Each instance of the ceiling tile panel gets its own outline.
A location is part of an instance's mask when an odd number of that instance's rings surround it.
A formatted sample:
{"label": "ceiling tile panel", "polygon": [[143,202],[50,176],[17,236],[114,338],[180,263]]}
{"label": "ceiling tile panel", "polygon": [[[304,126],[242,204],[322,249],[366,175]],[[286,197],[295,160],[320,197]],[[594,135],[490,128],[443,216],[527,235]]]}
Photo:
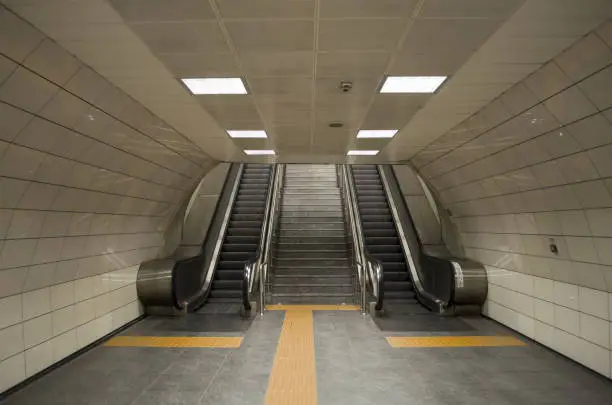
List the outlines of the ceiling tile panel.
{"label": "ceiling tile panel", "polygon": [[322,0],[320,8],[320,18],[362,18],[385,17],[392,18],[410,15],[418,1],[416,0],[378,0],[374,1],[370,0]]}
{"label": "ceiling tile panel", "polygon": [[375,98],[361,127],[363,129],[398,129],[402,128],[409,122],[411,118],[427,101],[430,96],[429,94],[378,94]]}
{"label": "ceiling tile panel", "polygon": [[470,56],[471,52],[465,49],[449,49],[451,50],[439,51],[431,50],[427,52],[419,53],[404,51],[398,54],[393,64],[388,73],[391,75],[418,75],[446,76],[450,75],[460,68]]}
{"label": "ceiling tile panel", "polygon": [[309,124],[311,120],[311,105],[310,98],[306,98],[302,100],[297,100],[280,97],[258,97],[258,105],[266,123],[272,126],[282,126],[287,124],[296,125],[302,125]]}
{"label": "ceiling tile panel", "polygon": [[239,55],[246,75],[249,77],[297,77],[312,76],[313,70],[314,53],[309,51],[299,51],[297,52],[250,52]]}
{"label": "ceiling tile panel", "polygon": [[314,34],[314,25],[313,21],[304,21],[260,20],[246,21],[228,21],[226,25],[237,49],[241,55],[248,52],[273,51],[302,51],[313,50],[314,44],[313,36]]}
{"label": "ceiling tile panel", "polygon": [[365,50],[371,51],[380,50],[394,50],[400,38],[405,23],[405,19],[392,19],[375,19],[321,20],[319,27],[319,49],[328,51]]}
{"label": "ceiling tile panel", "polygon": [[219,10],[223,19],[279,19],[283,18],[304,19],[314,19],[314,10],[315,0],[251,0],[247,1],[239,0],[217,0]]}
{"label": "ceiling tile panel", "polygon": [[501,1],[481,0],[426,0],[420,13],[420,17],[449,18],[506,18],[513,14],[526,0],[505,0]]}
{"label": "ceiling tile panel", "polygon": [[248,81],[249,87],[255,96],[284,95],[289,95],[295,98],[301,99],[305,97],[310,98],[312,91],[312,78],[271,78],[250,78]]}
{"label": "ceiling tile panel", "polygon": [[384,72],[391,55],[389,52],[379,51],[371,51],[369,52],[322,52],[317,55],[317,69],[316,73],[317,77],[335,77],[352,80],[356,78],[377,76],[380,77]]}
{"label": "ceiling tile panel", "polygon": [[207,53],[202,52],[198,53],[159,53],[157,56],[173,74],[176,78],[213,77],[233,77],[240,76],[241,74],[234,57],[231,53]]}
{"label": "ceiling tile panel", "polygon": [[196,97],[205,110],[218,121],[221,127],[225,129],[259,129],[263,128],[262,122],[255,106],[254,100],[252,96],[241,96],[231,95],[227,96],[219,95],[213,96],[198,96]]}
{"label": "ceiling tile panel", "polygon": [[471,54],[499,27],[499,20],[481,19],[417,19],[414,23],[408,35],[403,44],[401,52],[405,54],[420,54],[432,52],[436,53],[441,52],[453,51],[459,49],[469,50]]}
{"label": "ceiling tile panel", "polygon": [[213,53],[230,51],[216,21],[189,21],[187,22],[138,23],[131,25],[132,30],[143,40],[154,53],[182,53],[209,52]]}
{"label": "ceiling tile panel", "polygon": [[173,21],[196,20],[214,20],[215,16],[208,2],[200,0],[109,0],[112,5],[115,9],[123,18],[126,22],[152,22]]}

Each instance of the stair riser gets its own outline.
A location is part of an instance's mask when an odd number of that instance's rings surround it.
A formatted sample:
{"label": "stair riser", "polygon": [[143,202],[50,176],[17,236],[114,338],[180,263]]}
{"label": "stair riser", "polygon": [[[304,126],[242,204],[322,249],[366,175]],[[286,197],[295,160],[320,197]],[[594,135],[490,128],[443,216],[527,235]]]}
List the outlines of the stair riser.
{"label": "stair riser", "polygon": [[351,296],[343,297],[313,297],[291,296],[278,296],[272,295],[270,298],[270,303],[275,304],[301,304],[340,305],[345,304],[349,305],[353,305],[355,299]]}
{"label": "stair riser", "polygon": [[287,222],[288,219],[284,219],[286,220],[280,225],[279,230],[281,234],[285,232],[292,233],[298,232],[302,232],[306,230],[313,231],[318,231],[322,232],[331,231],[341,233],[343,236],[345,231],[346,225],[343,223],[317,223],[307,222],[303,223],[293,222]]}
{"label": "stair riser", "polygon": [[331,233],[336,231],[317,231],[309,230],[307,231],[299,231],[292,235],[288,235],[285,233],[277,236],[277,241],[279,242],[279,246],[285,246],[286,243],[291,244],[300,244],[304,243],[311,244],[322,244],[324,245],[329,243],[334,244],[341,244],[345,246],[347,242],[344,234],[340,233],[337,235],[330,236]]}
{"label": "stair riser", "polygon": [[342,210],[335,210],[333,211],[310,211],[306,212],[300,211],[281,211],[281,219],[290,218],[336,218],[342,222],[344,218]]}
{"label": "stair riser", "polygon": [[351,264],[347,258],[333,259],[312,258],[301,260],[295,260],[295,258],[276,258],[275,265],[278,270],[289,268],[298,270],[305,267],[312,268],[340,267],[349,268]]}
{"label": "stair riser", "polygon": [[289,259],[293,258],[312,259],[316,260],[335,259],[344,259],[348,258],[349,254],[345,250],[339,251],[308,251],[305,250],[301,251],[278,251],[274,252],[274,257],[278,259]]}
{"label": "stair riser", "polygon": [[324,242],[318,243],[289,243],[289,241],[281,240],[283,242],[276,244],[276,250],[278,254],[290,251],[307,251],[312,255],[311,251],[345,251],[347,248],[347,243],[328,243]]}
{"label": "stair riser", "polygon": [[273,283],[284,284],[289,284],[293,285],[297,284],[304,285],[352,285],[353,281],[353,277],[349,275],[344,275],[336,277],[307,276],[303,275],[299,277],[293,276],[287,276],[275,274],[273,278]]}
{"label": "stair riser", "polygon": [[331,275],[341,277],[343,278],[348,277],[352,277],[353,271],[347,266],[344,268],[335,268],[323,266],[319,268],[301,268],[297,267],[287,268],[274,268],[274,276],[298,276],[311,277],[316,278],[322,276],[327,276]]}
{"label": "stair riser", "polygon": [[295,213],[301,214],[302,213],[308,214],[315,213],[321,213],[325,212],[327,216],[327,213],[335,213],[339,215],[343,215],[343,209],[341,204],[325,205],[291,205],[283,204],[281,209],[282,215],[286,216],[289,215],[296,215]]}
{"label": "stair riser", "polygon": [[324,294],[341,295],[352,294],[354,290],[352,285],[347,286],[333,285],[318,286],[296,285],[279,285],[275,284],[273,288],[273,293],[278,294],[290,294],[298,296],[305,294]]}

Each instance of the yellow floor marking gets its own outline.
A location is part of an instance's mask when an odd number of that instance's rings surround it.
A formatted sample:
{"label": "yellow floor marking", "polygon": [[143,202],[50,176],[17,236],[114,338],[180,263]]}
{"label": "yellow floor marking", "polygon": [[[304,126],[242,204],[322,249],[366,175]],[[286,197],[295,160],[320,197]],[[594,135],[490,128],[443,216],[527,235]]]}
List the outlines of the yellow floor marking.
{"label": "yellow floor marking", "polygon": [[389,344],[395,348],[401,348],[410,347],[414,348],[419,347],[423,348],[430,347],[483,347],[506,346],[527,346],[524,342],[511,336],[439,336],[417,337],[407,337],[395,336],[386,338]]}
{"label": "yellow floor marking", "polygon": [[356,305],[269,305],[265,307],[268,310],[297,310],[320,311],[357,311],[361,308]]}
{"label": "yellow floor marking", "polygon": [[266,394],[265,405],[317,405],[317,396],[315,358],[313,316],[311,309],[293,309],[286,312]]}
{"label": "yellow floor marking", "polygon": [[154,347],[177,348],[239,348],[243,339],[242,337],[181,337],[139,336],[117,336],[106,342],[104,346],[119,347]]}

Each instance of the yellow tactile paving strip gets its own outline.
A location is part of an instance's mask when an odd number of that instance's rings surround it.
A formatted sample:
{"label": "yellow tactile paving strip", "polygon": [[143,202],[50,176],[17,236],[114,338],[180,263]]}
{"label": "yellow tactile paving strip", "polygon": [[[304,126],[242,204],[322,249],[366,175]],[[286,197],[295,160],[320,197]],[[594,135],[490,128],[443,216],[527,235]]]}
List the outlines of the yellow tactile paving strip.
{"label": "yellow tactile paving strip", "polygon": [[444,347],[484,347],[507,346],[527,346],[524,342],[511,336],[438,336],[416,337],[407,337],[395,336],[386,338],[389,344],[395,348],[421,348]]}
{"label": "yellow tactile paving strip", "polygon": [[294,310],[323,311],[357,311],[361,308],[356,305],[269,305],[265,307],[268,310],[281,310],[285,311]]}
{"label": "yellow tactile paving strip", "polygon": [[172,336],[168,337],[152,336],[117,336],[108,341],[103,345],[113,347],[149,347],[172,348],[240,348],[243,338],[241,337],[176,337]]}
{"label": "yellow tactile paving strip", "polygon": [[311,309],[293,309],[286,312],[266,394],[265,405],[317,405],[317,394],[315,360],[313,315]]}

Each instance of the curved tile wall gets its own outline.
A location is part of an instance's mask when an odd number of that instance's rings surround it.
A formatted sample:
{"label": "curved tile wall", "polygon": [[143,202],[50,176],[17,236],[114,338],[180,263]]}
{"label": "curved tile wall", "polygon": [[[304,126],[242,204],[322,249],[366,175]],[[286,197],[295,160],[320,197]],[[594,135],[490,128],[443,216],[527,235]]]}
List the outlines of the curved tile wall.
{"label": "curved tile wall", "polygon": [[194,144],[33,27],[0,5],[0,392],[5,390],[137,317],[141,313],[135,291],[136,270],[140,262],[154,258],[164,243],[164,232],[174,212],[200,178],[216,164]]}

